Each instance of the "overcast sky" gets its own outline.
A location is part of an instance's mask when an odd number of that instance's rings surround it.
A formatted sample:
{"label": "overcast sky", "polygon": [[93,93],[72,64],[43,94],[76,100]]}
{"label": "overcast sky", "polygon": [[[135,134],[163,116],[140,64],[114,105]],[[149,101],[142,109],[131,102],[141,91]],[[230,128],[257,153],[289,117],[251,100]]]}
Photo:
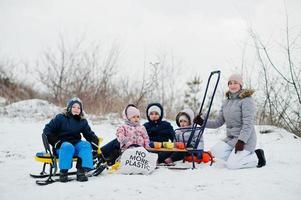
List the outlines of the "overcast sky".
{"label": "overcast sky", "polygon": [[[140,69],[143,65],[145,58],[147,62],[155,61],[153,55],[163,52],[173,55],[187,74],[199,74],[206,77],[210,70],[221,69],[225,76],[239,68],[244,45],[248,40],[247,28],[249,24],[265,39],[277,39],[280,30],[285,23],[284,0],[159,0],[47,0],[0,0],[0,56],[5,57],[10,57],[27,61],[35,61],[46,47],[53,47],[58,41],[59,33],[70,41],[74,41],[83,35],[91,41],[99,41],[109,44],[114,41],[118,43],[122,51],[120,65],[125,69]],[[301,23],[301,0],[286,0],[290,20],[290,24],[300,29]]]}

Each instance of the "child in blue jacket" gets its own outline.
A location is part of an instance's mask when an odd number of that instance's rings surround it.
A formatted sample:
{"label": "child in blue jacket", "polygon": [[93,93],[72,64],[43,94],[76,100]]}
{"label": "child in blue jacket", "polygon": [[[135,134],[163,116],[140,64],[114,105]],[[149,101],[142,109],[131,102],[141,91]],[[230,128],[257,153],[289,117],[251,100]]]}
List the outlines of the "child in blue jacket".
{"label": "child in blue jacket", "polygon": [[[77,166],[77,180],[83,182],[89,180],[85,174],[85,170],[93,169],[93,161],[92,148],[91,144],[96,148],[98,144],[98,138],[95,134],[91,129],[87,121],[84,117],[83,108],[83,104],[79,98],[74,98],[69,100],[67,104],[67,108],[65,112],[57,115],[45,126],[43,132],[47,137],[49,142],[52,146],[54,148],[54,152],[58,154],[59,158],[60,178],[61,182],[68,182],[68,170],[72,168],[72,162],[73,156],[78,156]],[[84,137],[87,141],[81,140],[81,132]]]}

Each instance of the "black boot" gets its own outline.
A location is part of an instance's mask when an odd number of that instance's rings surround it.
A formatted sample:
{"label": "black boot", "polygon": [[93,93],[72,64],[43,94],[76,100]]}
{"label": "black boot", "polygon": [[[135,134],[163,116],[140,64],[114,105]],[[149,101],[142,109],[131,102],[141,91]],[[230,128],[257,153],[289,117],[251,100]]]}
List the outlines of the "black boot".
{"label": "black boot", "polygon": [[60,182],[68,182],[68,170],[60,170],[60,177],[59,178]]}
{"label": "black boot", "polygon": [[256,149],[255,152],[258,158],[258,163],[257,167],[259,168],[264,166],[266,165],[266,161],[264,153],[265,152],[261,149]]}
{"label": "black boot", "polygon": [[77,181],[82,182],[88,181],[88,177],[85,175],[85,172],[83,168],[81,168],[77,170]]}
{"label": "black boot", "polygon": [[97,166],[96,170],[93,172],[93,176],[97,176],[103,172],[107,167],[108,166],[104,164],[100,164],[102,165]]}

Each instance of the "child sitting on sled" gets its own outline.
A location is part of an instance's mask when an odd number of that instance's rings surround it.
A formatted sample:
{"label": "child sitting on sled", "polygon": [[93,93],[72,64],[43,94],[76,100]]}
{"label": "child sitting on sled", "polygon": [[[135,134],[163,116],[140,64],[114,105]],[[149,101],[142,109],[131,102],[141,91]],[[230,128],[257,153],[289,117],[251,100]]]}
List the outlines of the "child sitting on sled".
{"label": "child sitting on sled", "polygon": [[[72,161],[74,155],[78,157],[76,168],[77,168],[77,181],[83,182],[89,180],[85,174],[85,170],[93,169],[93,161],[92,148],[91,144],[97,148],[98,142],[98,138],[89,126],[88,121],[84,118],[83,105],[79,98],[73,98],[68,101],[67,106],[65,112],[57,115],[44,127],[43,133],[46,135],[49,142],[53,147],[59,158],[60,178],[60,182],[68,182],[68,170],[72,168]],[[81,140],[81,132],[84,137],[87,141]]]}
{"label": "child sitting on sled", "polygon": [[149,139],[148,135],[144,126],[140,124],[140,112],[135,105],[129,104],[124,110],[122,116],[126,123],[118,127],[116,134],[117,138],[108,143],[100,149],[101,150],[109,165],[114,164],[116,159],[127,149],[134,146],[141,146],[145,148],[149,147]]}
{"label": "child sitting on sled", "polygon": [[172,126],[168,121],[162,120],[163,118],[164,113],[162,105],[158,103],[152,103],[147,106],[146,113],[148,121],[144,125],[147,131],[147,132],[152,145],[153,142],[163,142],[174,141],[175,134],[174,130]]}
{"label": "child sitting on sled", "polygon": [[[176,130],[176,135],[175,135],[177,143],[178,142],[187,142],[191,134],[191,130],[186,130],[192,127],[192,123],[194,119],[194,114],[192,110],[188,108],[187,108],[178,113],[176,117],[176,122],[179,127],[185,129],[182,129]],[[158,163],[164,163],[168,165],[169,165],[176,161],[182,160],[189,154],[185,152],[165,152],[159,155]],[[203,136],[201,136],[197,149],[200,150],[197,156],[199,158],[197,159],[202,159],[202,154],[204,147]],[[196,131],[193,138],[192,138],[190,146],[194,146],[197,139],[198,133],[198,131]],[[183,139],[184,136],[184,141]]]}

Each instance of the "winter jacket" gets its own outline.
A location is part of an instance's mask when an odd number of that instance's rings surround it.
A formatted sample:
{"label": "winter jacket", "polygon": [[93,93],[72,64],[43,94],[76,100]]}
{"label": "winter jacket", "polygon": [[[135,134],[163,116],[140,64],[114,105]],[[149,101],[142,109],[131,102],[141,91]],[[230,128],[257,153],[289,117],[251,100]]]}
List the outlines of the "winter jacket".
{"label": "winter jacket", "polygon": [[123,151],[130,147],[130,146],[135,145],[142,146],[146,148],[149,147],[149,138],[146,131],[145,127],[141,125],[135,126],[125,124],[119,127],[118,127],[116,135],[117,137],[117,139],[120,144],[121,151]]}
{"label": "winter jacket", "polygon": [[[148,120],[149,121],[144,124],[145,129],[146,128],[150,141],[162,142],[166,142],[170,140],[170,141],[174,141],[175,133],[175,132],[172,126],[169,122],[165,121],[162,120],[164,112],[162,107],[161,104],[157,103],[151,103],[153,104],[149,104],[146,110],[146,113]],[[154,105],[160,108],[161,112],[160,118],[156,121],[154,121],[150,120],[148,113],[149,108]]]}
{"label": "winter jacket", "polygon": [[232,93],[228,92],[226,94],[227,99],[223,103],[216,119],[214,120],[208,120],[206,126],[208,128],[216,128],[221,127],[225,122],[226,126],[226,138],[223,139],[225,142],[234,148],[234,147],[238,140],[245,142],[244,149],[251,152],[255,150],[257,139],[255,130],[254,126],[255,114],[255,107],[254,102],[252,97],[251,97],[254,92],[253,90],[246,90],[244,89],[236,93]]}
{"label": "winter jacket", "polygon": [[69,142],[73,144],[73,145],[77,143],[81,140],[81,133],[82,133],[85,139],[90,142],[95,144],[91,146],[95,149],[95,145],[98,145],[98,138],[92,130],[88,124],[88,121],[82,116],[78,119],[76,119],[72,116],[66,113],[62,113],[57,115],[47,124],[46,125],[43,131],[43,132],[47,137],[49,142],[55,149],[59,149],[61,144],[64,142]]}
{"label": "winter jacket", "polygon": [[[179,141],[187,143],[188,140],[191,134],[191,131],[188,131],[184,129],[186,128],[190,128],[193,126],[191,125],[188,127],[186,127],[182,129],[180,129],[176,130],[176,141]],[[180,124],[178,120],[180,116],[181,115],[185,114],[189,118],[190,122],[192,122],[194,118],[194,114],[192,110],[188,108],[183,110],[177,115],[176,120],[176,121],[178,125]],[[203,136],[201,136],[198,144],[197,149],[202,150],[204,149],[204,143]],[[191,145],[193,148],[196,142],[199,131],[195,131],[194,135],[191,142]],[[183,139],[184,136],[184,141]]]}

